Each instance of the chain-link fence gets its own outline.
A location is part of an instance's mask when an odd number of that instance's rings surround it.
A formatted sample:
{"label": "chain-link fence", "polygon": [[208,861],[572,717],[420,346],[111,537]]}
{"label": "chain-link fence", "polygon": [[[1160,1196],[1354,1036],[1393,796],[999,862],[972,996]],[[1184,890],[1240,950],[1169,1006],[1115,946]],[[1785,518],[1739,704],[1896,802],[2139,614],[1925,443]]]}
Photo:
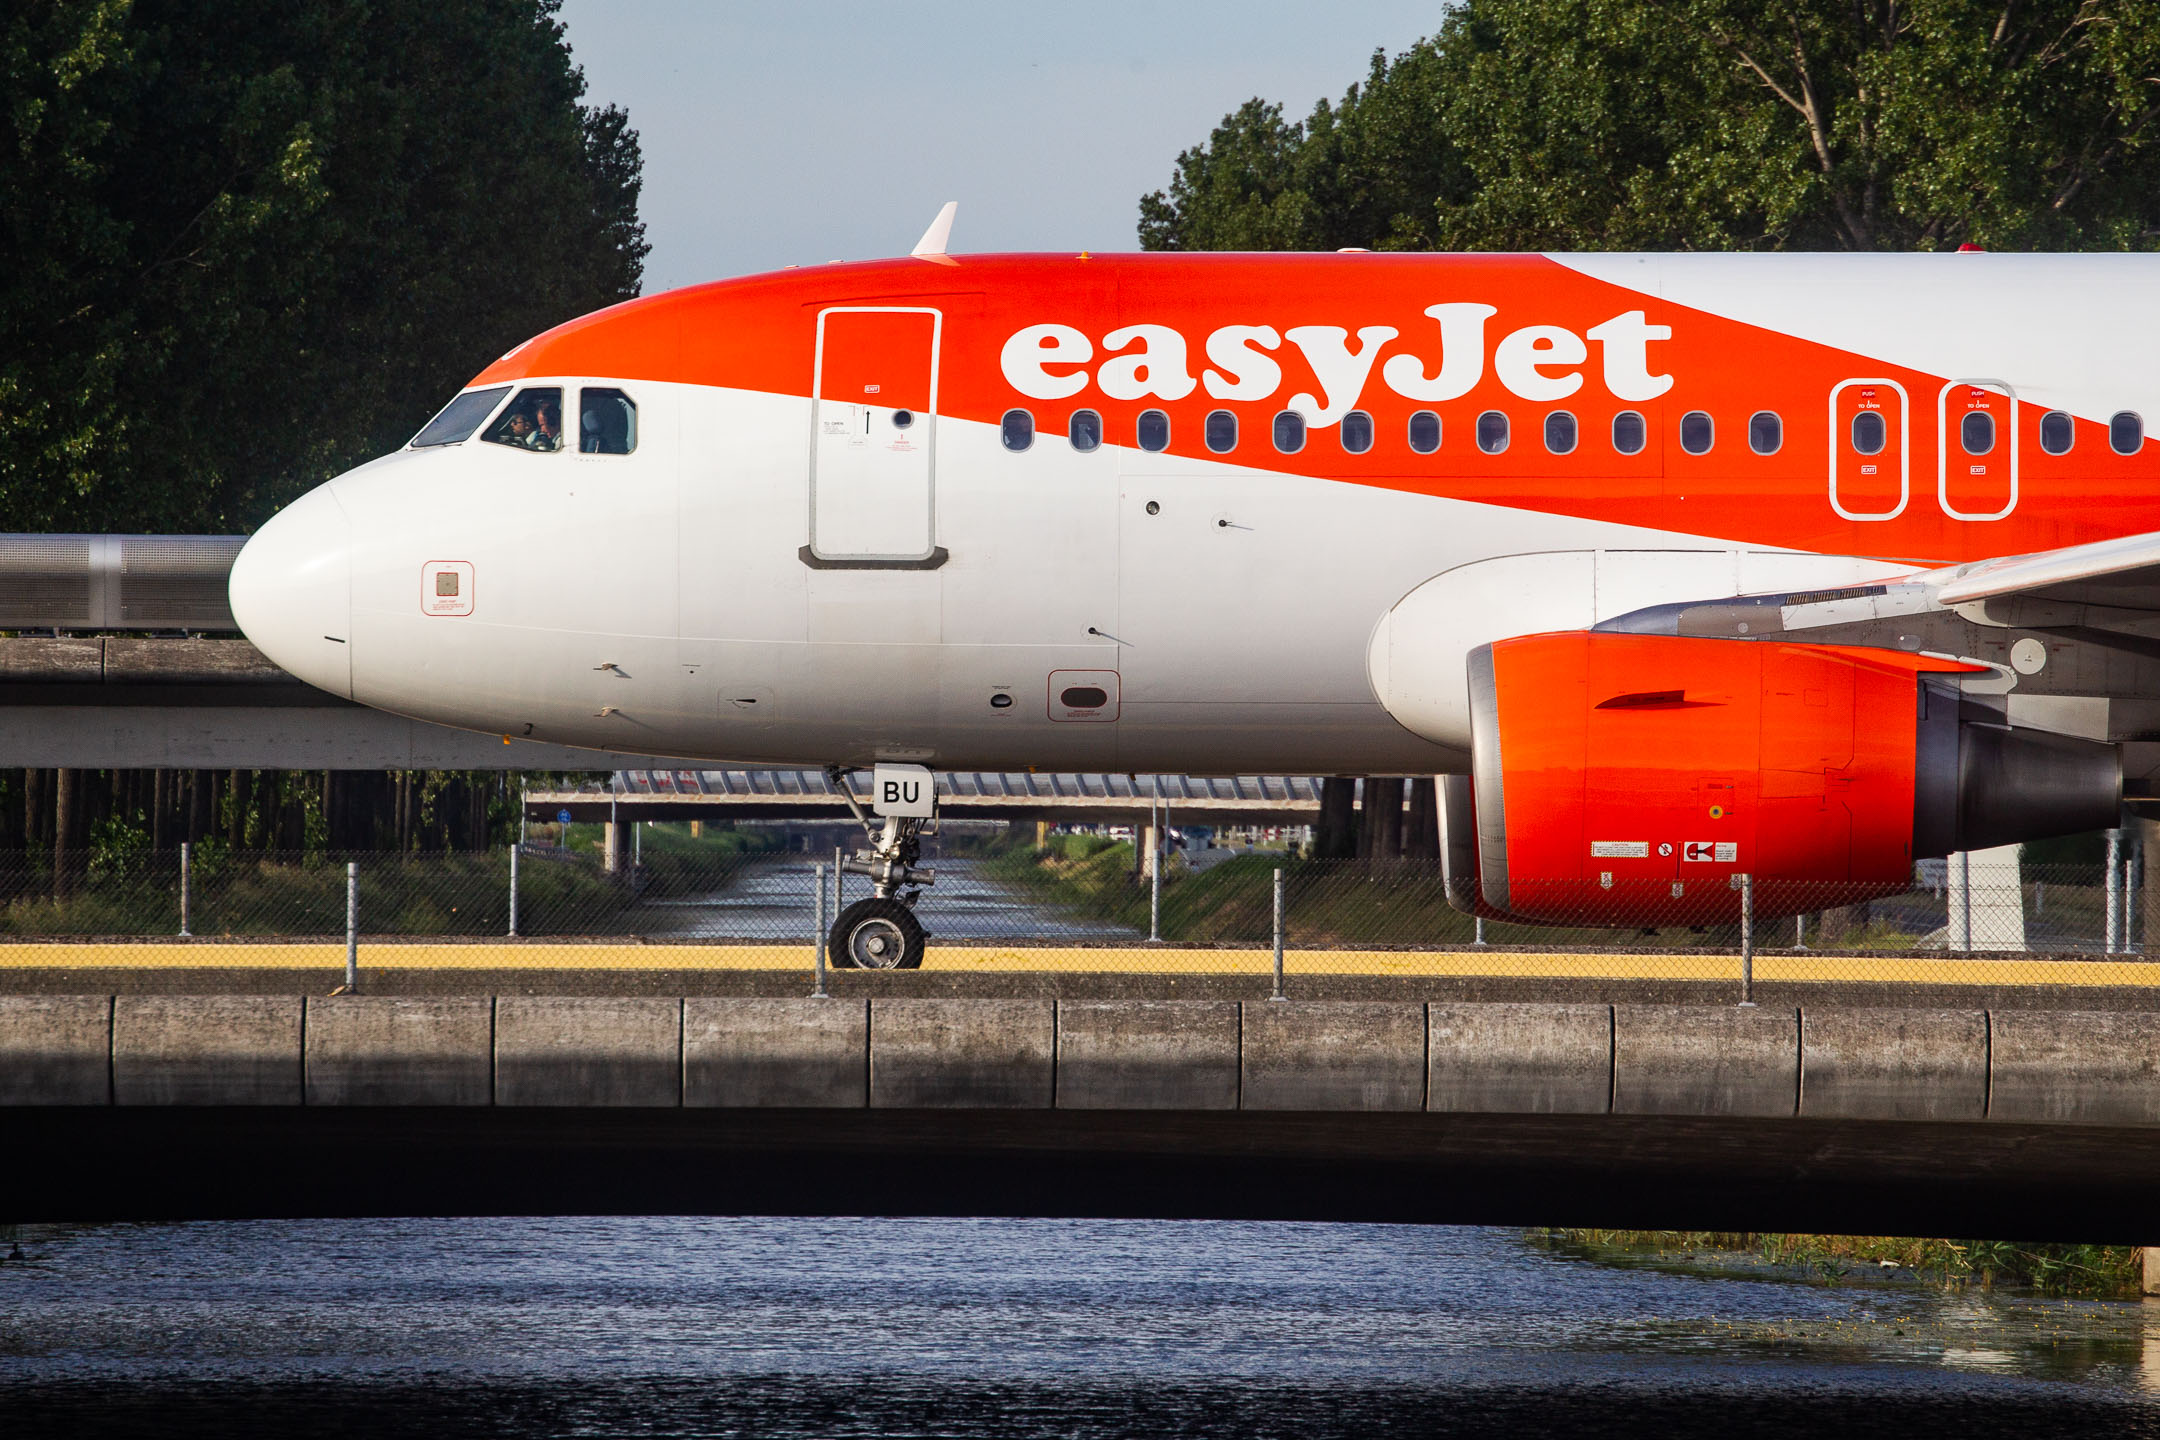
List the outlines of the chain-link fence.
{"label": "chain-link fence", "polygon": [[[2039,962],[2058,983],[2142,983],[2150,904],[2136,864],[1990,864],[1963,856],[1921,863],[1903,888],[1781,883],[1723,874],[1706,881],[1599,877],[1558,882],[1511,876],[1505,912],[1476,917],[1455,907],[1436,861],[1305,861],[1277,851],[1195,851],[1136,866],[1132,846],[1098,836],[1056,836],[1047,848],[1013,845],[942,855],[914,913],[929,934],[923,968],[1239,972],[1285,965],[1293,972],[1736,977],[1751,958],[1790,978],[2017,982]],[[835,914],[872,893],[861,875],[834,876],[832,853],[657,854],[608,872],[594,856],[547,848],[416,855],[235,852],[216,846],[75,856],[57,866],[48,852],[0,853],[0,966],[320,963],[351,940],[377,965],[795,968],[811,964]]]}

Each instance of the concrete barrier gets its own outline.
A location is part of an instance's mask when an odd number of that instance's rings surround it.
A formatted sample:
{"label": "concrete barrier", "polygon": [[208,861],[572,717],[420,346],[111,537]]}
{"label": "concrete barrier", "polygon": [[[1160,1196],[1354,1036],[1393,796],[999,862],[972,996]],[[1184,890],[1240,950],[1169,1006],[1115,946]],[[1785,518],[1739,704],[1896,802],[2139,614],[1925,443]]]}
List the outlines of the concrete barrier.
{"label": "concrete barrier", "polygon": [[495,1102],[503,1106],[573,1106],[672,1107],[682,1103],[681,1001],[646,997],[561,997],[505,996],[496,1000],[495,1049]]}
{"label": "concrete barrier", "polygon": [[1391,1002],[1263,1002],[1243,1004],[1241,1107],[1248,1110],[1415,1111],[1425,1104],[1426,1021],[1424,1006]]}
{"label": "concrete barrier", "polygon": [[682,1103],[688,1107],[731,1107],[862,1108],[868,1102],[868,1008],[865,1000],[832,998],[692,998],[684,1001],[682,1028]]}
{"label": "concrete barrier", "polygon": [[311,1105],[394,1106],[487,1106],[492,1100],[493,1001],[487,998],[451,999],[345,996],[308,1000],[306,1048],[307,1103]]}
{"label": "concrete barrier", "polygon": [[1615,1113],[1680,1115],[1791,1117],[1797,1109],[1799,1053],[1797,1011],[1787,1008],[1647,1006],[1615,1006],[1613,1108]]}
{"label": "concrete barrier", "polygon": [[2160,1123],[2160,1014],[2145,1012],[1996,1011],[1990,1012],[1991,1040],[1989,1119],[2035,1123],[2150,1125]]}
{"label": "concrete barrier", "polygon": [[1055,1008],[1051,1000],[877,999],[870,1002],[870,1105],[884,1108],[1050,1108],[1054,1099]]}
{"label": "concrete barrier", "polygon": [[1239,1102],[1240,1017],[1236,1002],[1176,1001],[1060,1001],[1057,1006],[1056,1105],[1066,1109],[1120,1109],[1235,1110]]}
{"label": "concrete barrier", "polygon": [[1978,1010],[1822,1009],[1807,1007],[1801,1014],[1800,1112],[1804,1116],[1894,1120],[1978,1120],[1987,1114],[1989,1036],[1987,1013]]}
{"label": "concrete barrier", "polygon": [[113,1101],[120,1105],[300,1105],[302,1098],[302,1000],[296,996],[121,996],[114,1001],[112,1028]]}
{"label": "concrete barrier", "polygon": [[1431,1111],[1602,1114],[1610,1109],[1612,1080],[1612,1010],[1606,1005],[1494,1004],[1433,1004],[1428,1007],[1428,1052],[1427,1108]]}
{"label": "concrete barrier", "polygon": [[62,1106],[105,1105],[111,1102],[111,998],[106,996],[0,996],[0,1106]]}

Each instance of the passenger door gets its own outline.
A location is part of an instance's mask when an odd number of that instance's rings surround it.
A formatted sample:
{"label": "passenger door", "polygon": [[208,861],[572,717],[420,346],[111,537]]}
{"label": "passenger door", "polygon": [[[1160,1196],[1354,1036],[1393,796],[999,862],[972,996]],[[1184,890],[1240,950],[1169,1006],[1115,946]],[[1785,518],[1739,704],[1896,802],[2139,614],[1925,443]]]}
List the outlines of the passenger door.
{"label": "passenger door", "polygon": [[935,415],[942,316],[936,309],[893,307],[834,307],[819,313],[815,362],[811,472],[811,552],[816,560],[905,562],[930,560],[935,552]]}

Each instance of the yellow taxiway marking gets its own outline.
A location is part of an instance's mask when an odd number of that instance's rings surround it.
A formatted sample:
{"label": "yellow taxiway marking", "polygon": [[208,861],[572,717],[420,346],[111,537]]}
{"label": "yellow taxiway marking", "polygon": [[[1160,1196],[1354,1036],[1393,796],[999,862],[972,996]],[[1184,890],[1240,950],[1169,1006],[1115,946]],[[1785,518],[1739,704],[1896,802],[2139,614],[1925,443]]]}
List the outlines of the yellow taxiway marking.
{"label": "yellow taxiway marking", "polygon": [[[734,945],[553,941],[490,942],[362,941],[359,962],[367,969],[810,970],[814,959],[809,944]],[[1390,975],[1470,978],[1738,981],[1740,961],[1732,955],[1688,954],[1292,949],[1285,953],[1285,972],[1294,975]],[[1761,982],[1844,982],[2160,987],[2160,964],[2121,960],[1930,957],[1907,954],[1822,956],[1770,953],[1756,956],[1753,976]],[[0,968],[132,969],[153,968],[342,969],[346,953],[341,942],[203,940],[0,943]],[[923,969],[947,972],[1058,972],[1265,975],[1273,960],[1266,949],[932,945]]]}

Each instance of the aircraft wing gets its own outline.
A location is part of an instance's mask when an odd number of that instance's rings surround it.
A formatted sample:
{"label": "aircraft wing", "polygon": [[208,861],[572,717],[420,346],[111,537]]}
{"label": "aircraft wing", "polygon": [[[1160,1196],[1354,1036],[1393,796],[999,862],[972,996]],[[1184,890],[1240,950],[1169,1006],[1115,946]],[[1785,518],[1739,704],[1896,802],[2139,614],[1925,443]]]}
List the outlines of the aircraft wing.
{"label": "aircraft wing", "polygon": [[1935,584],[1937,602],[1949,607],[2014,596],[2063,601],[2124,604],[2141,592],[2160,605],[2160,533],[2147,533],[2017,556],[2003,557],[1917,574],[1914,581]]}

